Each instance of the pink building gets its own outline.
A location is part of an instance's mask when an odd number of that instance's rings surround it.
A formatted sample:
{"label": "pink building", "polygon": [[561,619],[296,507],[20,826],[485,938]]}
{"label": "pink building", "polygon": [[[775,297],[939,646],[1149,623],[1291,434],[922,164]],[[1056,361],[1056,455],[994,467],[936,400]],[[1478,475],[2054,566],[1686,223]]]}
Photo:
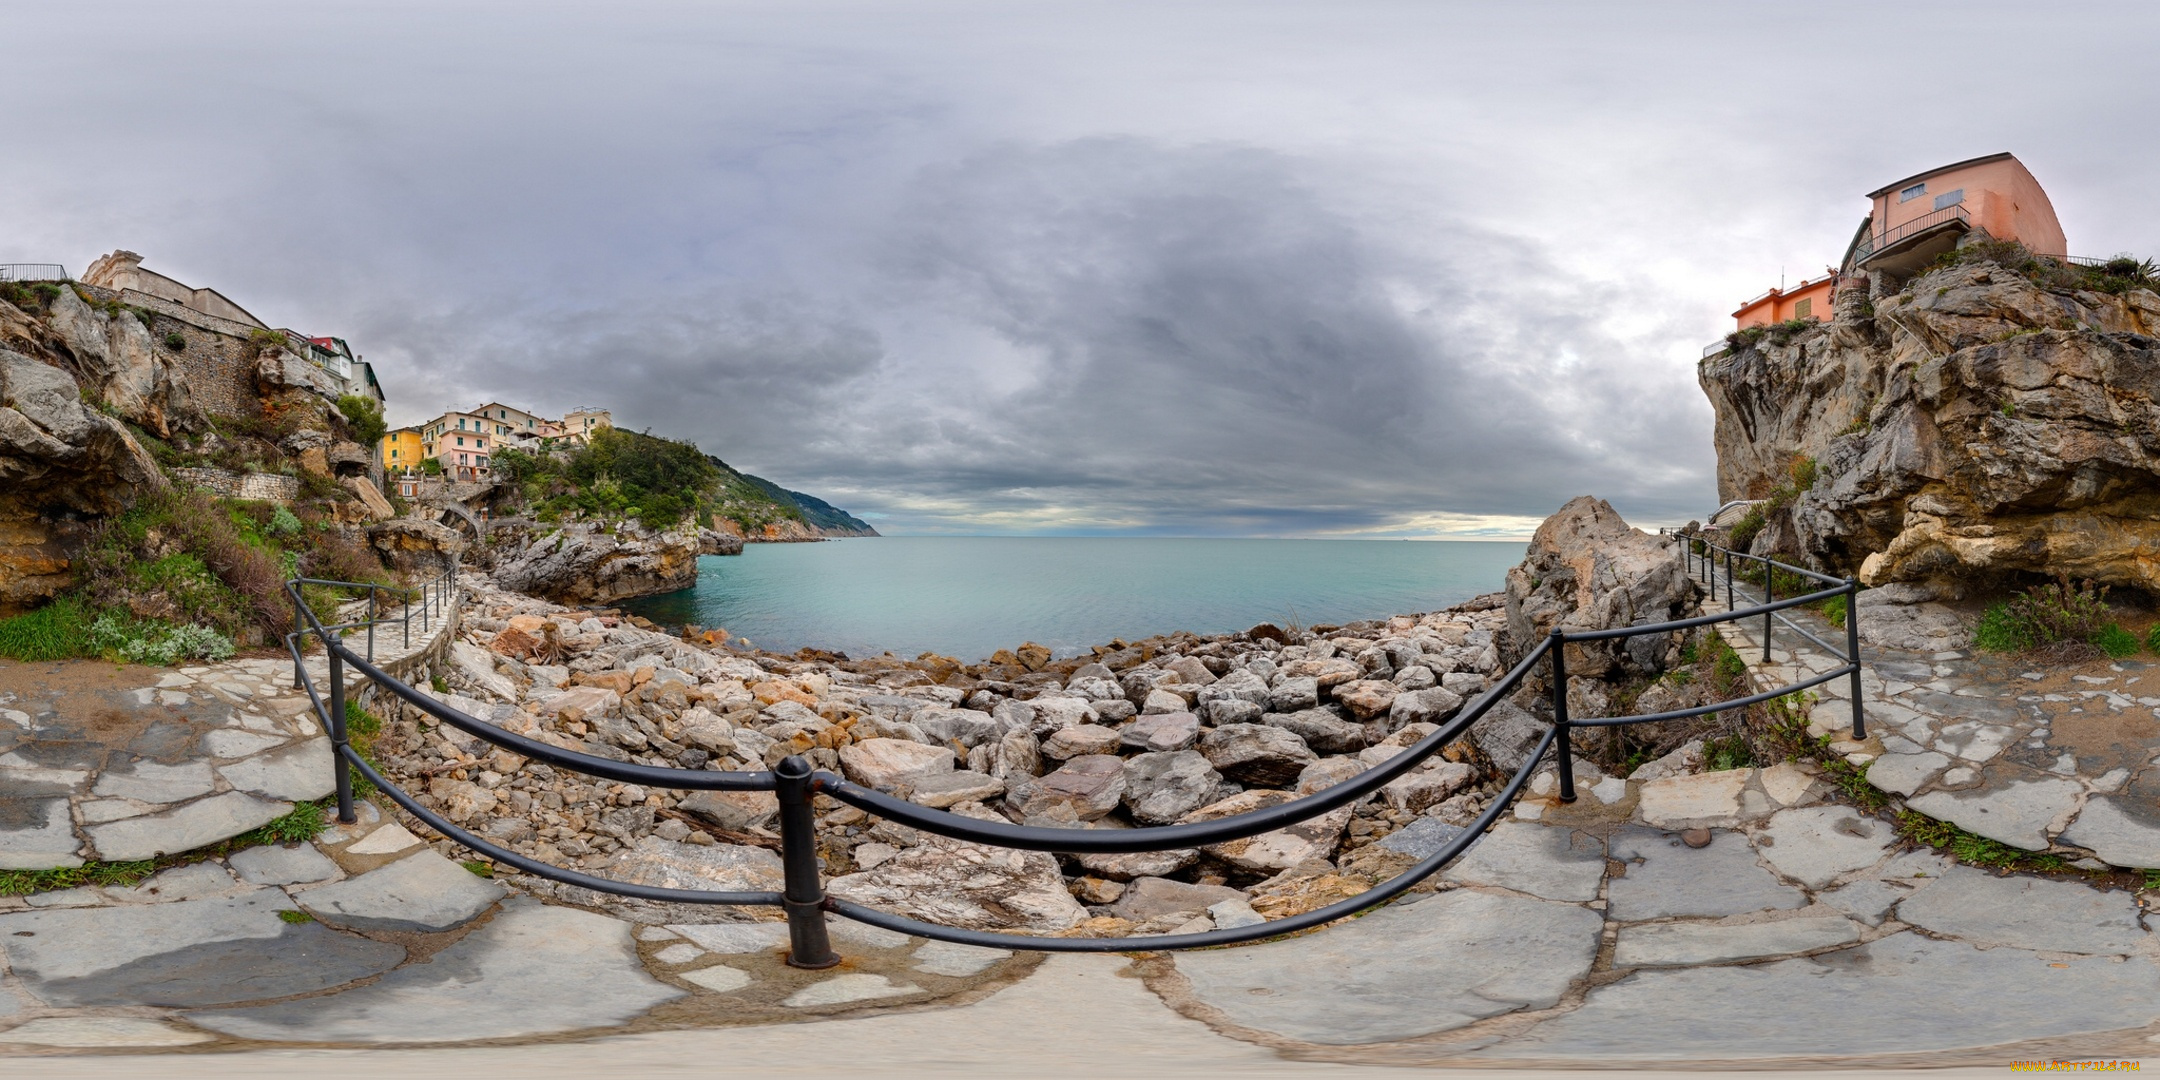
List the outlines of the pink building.
{"label": "pink building", "polygon": [[2068,253],[2065,237],[2048,197],[2032,174],[2008,152],[1963,161],[1904,178],[1868,194],[1873,204],[1847,252],[1844,269],[1880,270],[1901,275],[1919,270],[1971,232],[1979,230],[1996,239],[2016,241],[2037,254],[2062,258]]}
{"label": "pink building", "polygon": [[431,456],[440,463],[446,476],[456,480],[479,480],[489,476],[489,458],[496,440],[492,433],[493,420],[477,413],[449,412],[422,426],[421,436]]}

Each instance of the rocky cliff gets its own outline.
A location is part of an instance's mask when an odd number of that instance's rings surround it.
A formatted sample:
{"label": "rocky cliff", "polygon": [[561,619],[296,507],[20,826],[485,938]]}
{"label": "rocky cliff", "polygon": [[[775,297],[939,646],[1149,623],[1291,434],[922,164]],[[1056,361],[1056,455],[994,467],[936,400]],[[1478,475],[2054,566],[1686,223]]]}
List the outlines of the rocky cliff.
{"label": "rocky cliff", "polygon": [[2015,245],[1986,242],[1961,249],[1909,282],[1847,278],[1838,294],[1833,321],[1738,335],[1728,351],[1703,361],[1698,379],[1715,408],[1720,498],[1765,500],[1753,550],[1793,556],[1876,584],[1931,581],[1956,588],[2035,573],[2061,574],[2160,591],[2160,339],[2160,301],[2146,267],[2123,260],[2102,271],[2033,258]]}
{"label": "rocky cliff", "polygon": [[656,532],[632,522],[609,525],[579,522],[529,532],[509,531],[490,538],[495,548],[493,571],[495,580],[506,589],[567,604],[604,605],[621,599],[687,588],[696,581],[696,561],[704,545],[695,527]]}

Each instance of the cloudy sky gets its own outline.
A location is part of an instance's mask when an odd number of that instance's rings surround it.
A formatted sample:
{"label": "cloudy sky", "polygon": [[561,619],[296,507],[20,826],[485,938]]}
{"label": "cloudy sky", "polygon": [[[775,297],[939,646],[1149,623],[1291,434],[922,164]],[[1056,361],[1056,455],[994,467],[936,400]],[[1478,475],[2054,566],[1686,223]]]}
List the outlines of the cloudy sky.
{"label": "cloudy sky", "polygon": [[1692,364],[1740,300],[1834,262],[1877,185],[1940,163],[2008,149],[2050,190],[2075,254],[2160,253],[2160,204],[2151,200],[2160,82],[2149,76],[2160,11],[2154,4],[1328,3],[309,3],[0,3],[10,135],[0,187],[0,260],[86,264],[116,246],[144,253],[148,267],[225,292],[274,325],[345,337],[379,369],[400,424],[495,397],[548,412],[601,403],[624,425],[692,439],[732,463],[871,517],[884,532],[1331,536],[1516,536],[1576,493],[1602,494],[1640,523],[1685,521],[1714,501],[1709,419]]}

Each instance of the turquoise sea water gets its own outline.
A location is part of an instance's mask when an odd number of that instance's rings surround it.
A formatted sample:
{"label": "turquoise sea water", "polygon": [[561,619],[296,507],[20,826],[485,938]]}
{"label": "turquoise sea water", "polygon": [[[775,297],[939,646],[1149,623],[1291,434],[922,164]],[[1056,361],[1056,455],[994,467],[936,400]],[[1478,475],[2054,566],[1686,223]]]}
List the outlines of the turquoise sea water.
{"label": "turquoise sea water", "polygon": [[701,558],[694,588],[625,603],[625,608],[664,624],[721,627],[761,648],[788,651],[807,646],[866,656],[888,650],[908,658],[928,650],[972,661],[1031,639],[1067,656],[1117,637],[1133,639],[1180,630],[1221,634],[1262,622],[1334,623],[1431,610],[1503,587],[1504,572],[1523,558],[1525,544],[1510,542],[1077,538],[883,537],[800,544],[750,544],[742,556]]}

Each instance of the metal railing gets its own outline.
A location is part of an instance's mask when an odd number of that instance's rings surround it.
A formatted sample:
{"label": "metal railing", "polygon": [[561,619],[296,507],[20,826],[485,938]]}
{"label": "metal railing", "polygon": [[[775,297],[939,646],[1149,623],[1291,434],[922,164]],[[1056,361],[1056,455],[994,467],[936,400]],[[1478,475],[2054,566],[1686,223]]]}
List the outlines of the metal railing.
{"label": "metal railing", "polygon": [[[1318,927],[1388,902],[1455,861],[1510,809],[1549,754],[1556,763],[1561,801],[1577,799],[1570,734],[1575,727],[1604,727],[1678,719],[1769,701],[1849,673],[1846,668],[1734,700],[1652,714],[1574,719],[1568,713],[1567,645],[1676,632],[1750,618],[1852,592],[1853,582],[1834,588],[1742,610],[1605,630],[1552,632],[1534,644],[1501,678],[1448,721],[1398,754],[1344,782],[1276,806],[1197,823],[1120,829],[1051,828],[978,819],[924,807],[816,769],[801,755],[788,755],[764,771],[726,771],[643,765],[579,753],[510,732],[446,705],[380,670],[299,604],[297,610],[329,654],[329,700],[308,681],[306,690],[333,743],[339,821],[353,822],[351,774],[356,771],[415,819],[477,854],[535,877],[625,897],[672,903],[780,907],[789,925],[788,964],[818,969],[840,963],[827,934],[827,914],[907,934],[960,944],[1051,952],[1122,952],[1201,948],[1258,940]],[[1356,896],[1302,914],[1249,926],[1134,938],[1063,938],[959,929],[902,916],[830,896],[822,883],[812,799],[816,794],[931,834],[982,845],[1071,854],[1154,852],[1214,845],[1278,830],[1363,801],[1462,738],[1543,663],[1549,670],[1552,719],[1535,748],[1464,831],[1404,872]],[[344,709],[344,668],[348,663],[390,696],[442,723],[530,760],[596,778],[668,790],[772,792],[778,800],[783,889],[778,892],[686,889],[615,881],[534,859],[481,838],[431,810],[390,780],[350,745]],[[1676,557],[1696,558],[1688,543]],[[297,601],[302,582],[287,583]]]}
{"label": "metal railing", "polygon": [[[1858,594],[1861,588],[1856,578],[1841,579],[1802,567],[1725,547],[1700,535],[1682,535],[1684,555],[1690,575],[1700,573],[1706,580],[1712,599],[1716,598],[1721,562],[1728,614],[1736,612],[1749,617],[1759,614],[1763,617],[1763,661],[1767,664],[1773,660],[1773,632],[1779,623],[1841,662],[1839,667],[1789,688],[1804,689],[1843,677],[1849,678],[1853,738],[1866,738],[1858,631]],[[1844,627],[1846,640],[1843,650],[1829,644],[1782,612],[1841,596],[1845,599]],[[1777,575],[1781,572],[1832,587],[1780,600],[1776,595]],[[1751,597],[1738,587],[1744,572],[1736,569],[1736,562],[1741,568],[1751,564],[1762,567],[1758,593]],[[1750,608],[1738,608],[1741,598],[1752,601]]]}
{"label": "metal railing", "polygon": [[1856,242],[1852,257],[1855,263],[1908,237],[1954,220],[1970,224],[1970,213],[1960,204],[1932,211],[1879,234],[1866,234]]}
{"label": "metal railing", "polygon": [[[365,658],[374,661],[376,626],[399,626],[402,647],[409,649],[412,641],[412,622],[419,620],[423,640],[432,630],[433,625],[446,617],[455,600],[456,582],[459,565],[455,560],[443,573],[416,586],[405,587],[305,578],[289,579],[286,589],[294,604],[294,632],[285,635],[285,644],[294,661],[294,688],[303,687],[300,639],[310,633],[327,640],[357,630],[365,631]],[[367,590],[365,618],[325,626],[319,623],[302,597],[306,586]],[[397,613],[385,616],[382,600],[387,594],[398,601]]]}
{"label": "metal railing", "polygon": [[0,282],[68,281],[73,279],[61,264],[24,264],[0,264]]}

